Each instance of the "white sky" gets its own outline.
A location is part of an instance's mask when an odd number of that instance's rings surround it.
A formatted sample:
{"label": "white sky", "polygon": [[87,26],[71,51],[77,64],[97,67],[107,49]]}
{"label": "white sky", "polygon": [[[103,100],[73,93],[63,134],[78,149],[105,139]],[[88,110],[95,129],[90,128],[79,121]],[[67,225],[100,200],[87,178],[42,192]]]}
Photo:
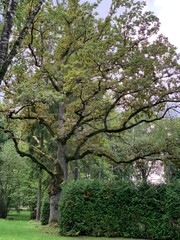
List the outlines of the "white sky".
{"label": "white sky", "polygon": [[161,31],[164,35],[168,37],[169,41],[173,44],[178,48],[178,52],[180,52],[180,29],[179,25],[180,21],[180,0],[147,0],[148,8],[149,9],[154,12],[155,12],[155,15],[160,19],[161,25]]}

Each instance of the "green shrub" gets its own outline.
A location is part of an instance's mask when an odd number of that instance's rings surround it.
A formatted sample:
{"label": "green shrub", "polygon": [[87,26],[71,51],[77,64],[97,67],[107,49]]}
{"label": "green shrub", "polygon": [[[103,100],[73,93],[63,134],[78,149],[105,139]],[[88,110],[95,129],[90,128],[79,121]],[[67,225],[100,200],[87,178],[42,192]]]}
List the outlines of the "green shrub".
{"label": "green shrub", "polygon": [[178,222],[180,218],[179,213],[180,213],[179,194],[180,188],[177,186],[155,185],[145,184],[147,185],[136,186],[131,183],[117,182],[112,183],[108,182],[93,181],[78,181],[74,183],[70,183],[65,186],[63,190],[63,195],[59,206],[60,216],[60,232],[64,235],[85,235],[100,236],[123,237],[139,238],[175,240],[179,238],[179,227]]}
{"label": "green shrub", "polygon": [[41,218],[40,216],[41,222],[42,225],[47,225],[49,221],[50,209],[50,204],[49,200],[48,195],[45,195],[42,202],[41,213]]}

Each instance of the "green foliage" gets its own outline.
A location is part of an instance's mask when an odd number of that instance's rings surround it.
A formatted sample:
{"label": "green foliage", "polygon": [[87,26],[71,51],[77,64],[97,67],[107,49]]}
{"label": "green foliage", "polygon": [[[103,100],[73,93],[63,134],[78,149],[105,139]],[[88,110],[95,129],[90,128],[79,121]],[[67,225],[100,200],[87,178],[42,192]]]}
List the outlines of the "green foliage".
{"label": "green foliage", "polygon": [[9,208],[14,208],[18,211],[21,206],[27,206],[31,207],[35,202],[36,205],[37,185],[37,176],[31,172],[33,172],[32,165],[27,158],[21,158],[16,152],[13,145],[11,141],[7,141],[2,147],[2,151],[0,153],[0,213],[1,211],[1,207],[4,206],[5,214],[5,218]]}
{"label": "green foliage", "polygon": [[85,235],[100,236],[144,238],[153,239],[178,239],[179,235],[179,227],[178,222],[180,218],[179,214],[180,210],[180,205],[178,201],[180,188],[179,186],[169,185],[150,185],[144,184],[140,186],[136,186],[132,183],[120,182],[116,182],[82,181],[78,181],[75,183],[66,184],[60,207],[60,232],[64,235]]}
{"label": "green foliage", "polygon": [[48,195],[44,195],[44,197],[42,203],[41,211],[41,215],[40,220],[41,218],[41,224],[43,225],[47,225],[49,221],[50,208],[50,204],[49,200]]}

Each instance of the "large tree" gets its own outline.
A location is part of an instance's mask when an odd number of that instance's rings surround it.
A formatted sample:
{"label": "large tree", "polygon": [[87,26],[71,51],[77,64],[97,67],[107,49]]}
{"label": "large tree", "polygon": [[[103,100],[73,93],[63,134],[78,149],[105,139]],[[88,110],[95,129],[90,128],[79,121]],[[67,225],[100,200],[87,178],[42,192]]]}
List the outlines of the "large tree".
{"label": "large tree", "polygon": [[[67,168],[70,161],[78,161],[88,155],[102,156],[118,162],[116,155],[106,142],[108,137],[122,135],[126,131],[144,122],[152,122],[162,119],[168,110],[176,107],[179,100],[179,57],[175,49],[164,36],[158,35],[159,27],[159,21],[152,13],[144,11],[145,2],[128,0],[112,1],[108,15],[104,18],[100,18],[96,12],[97,3],[91,4],[87,2],[82,4],[77,0],[67,0],[60,2],[48,2],[36,21],[31,27],[31,31],[19,52],[17,60],[9,70],[5,78],[5,85],[3,89],[6,98],[10,101],[1,108],[1,112],[6,113],[7,123],[0,126],[3,131],[9,134],[9,138],[13,140],[17,151],[20,155],[29,157],[52,177],[49,187],[50,203],[50,222],[57,221],[57,206],[61,192],[61,185],[68,176]],[[48,133],[45,148],[40,148],[41,131],[35,131],[30,135],[31,129],[40,129],[38,125],[43,125]],[[148,151],[144,153],[137,153],[135,156],[118,160],[122,162],[131,162],[157,153]],[[17,132],[13,132],[14,125],[22,128]],[[26,149],[21,147],[21,142],[27,142]],[[27,141],[28,135],[32,137],[35,142]],[[54,152],[48,150],[50,147]],[[33,152],[29,150],[33,148]]]}

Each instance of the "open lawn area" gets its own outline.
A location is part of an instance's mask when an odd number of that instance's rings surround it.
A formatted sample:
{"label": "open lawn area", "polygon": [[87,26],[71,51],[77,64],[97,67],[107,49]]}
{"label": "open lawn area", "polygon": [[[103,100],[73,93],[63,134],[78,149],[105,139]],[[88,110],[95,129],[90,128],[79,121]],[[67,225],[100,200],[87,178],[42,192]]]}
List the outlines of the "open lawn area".
{"label": "open lawn area", "polygon": [[126,240],[128,239],[118,238],[106,238],[100,237],[102,238],[90,237],[63,237],[59,235],[58,230],[59,232],[58,226],[57,228],[48,226],[42,226],[39,224],[33,221],[28,221],[27,219],[28,215],[23,213],[19,214],[21,215],[17,215],[11,214],[12,215],[8,216],[8,220],[0,219],[0,240],[76,240],[74,239],[89,240]]}

